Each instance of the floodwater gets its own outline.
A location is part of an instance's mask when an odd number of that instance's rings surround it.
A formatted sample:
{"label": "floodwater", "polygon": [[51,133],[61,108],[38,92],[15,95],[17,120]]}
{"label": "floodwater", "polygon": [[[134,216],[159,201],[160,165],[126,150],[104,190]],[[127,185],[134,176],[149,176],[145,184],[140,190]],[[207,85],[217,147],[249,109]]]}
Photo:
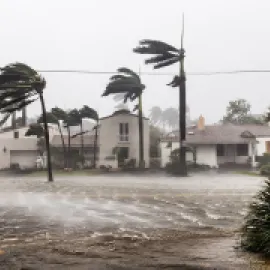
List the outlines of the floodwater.
{"label": "floodwater", "polygon": [[218,174],[213,172],[182,178],[177,178],[154,175],[140,175],[56,177],[54,184],[46,183],[46,178],[24,177],[0,177],[0,269],[194,269],[250,269],[250,256],[236,250],[239,229],[243,223],[247,208],[253,197],[263,185],[263,178],[229,174]]}

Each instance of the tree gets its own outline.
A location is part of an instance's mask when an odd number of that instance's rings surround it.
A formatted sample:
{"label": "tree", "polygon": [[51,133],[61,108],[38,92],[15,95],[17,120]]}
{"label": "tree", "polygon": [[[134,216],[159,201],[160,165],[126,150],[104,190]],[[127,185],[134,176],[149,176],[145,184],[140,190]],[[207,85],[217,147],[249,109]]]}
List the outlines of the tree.
{"label": "tree", "polygon": [[38,97],[41,103],[41,106],[44,123],[45,139],[46,143],[47,159],[48,181],[52,182],[53,180],[50,147],[49,142],[49,134],[46,116],[46,110],[43,92],[46,86],[46,82],[44,78],[28,65],[21,63],[16,63],[5,66],[1,69],[0,80],[0,113],[12,113],[18,111],[22,109],[33,102],[34,102]]}
{"label": "tree", "polygon": [[51,117],[50,117],[52,121],[55,121],[58,127],[61,139],[62,146],[63,150],[64,168],[68,167],[67,166],[67,160],[66,155],[67,151],[66,150],[66,146],[64,138],[62,129],[62,125],[61,125],[60,121],[64,121],[67,117],[67,113],[62,109],[58,107],[55,107],[51,109]]}
{"label": "tree", "polygon": [[166,126],[167,125],[172,130],[176,128],[179,122],[179,114],[177,109],[172,107],[168,107],[170,108],[165,109],[162,114],[162,118]]}
{"label": "tree", "polygon": [[230,123],[239,125],[248,124],[263,124],[264,121],[263,118],[257,118],[251,115],[250,110],[251,112],[251,105],[244,99],[236,99],[238,100],[230,101],[229,104],[226,109],[226,114],[221,121],[223,122],[221,123]]}
{"label": "tree", "polygon": [[161,108],[159,106],[155,106],[150,109],[150,118],[151,124],[155,125],[159,125],[162,121],[162,116],[163,112]]}
{"label": "tree", "polygon": [[31,124],[25,134],[25,136],[35,136],[39,139],[37,145],[41,156],[42,155],[44,154],[44,146],[45,148],[44,140],[44,136],[45,134],[43,126],[39,123],[33,123],[35,124]]}
{"label": "tree", "polygon": [[72,111],[67,112],[66,118],[64,120],[64,125],[66,129],[67,127],[68,139],[68,143],[67,160],[67,167],[70,168],[71,168],[71,133],[70,128],[71,126],[75,126],[79,124],[80,122],[80,114],[78,110],[76,109],[70,110]]}
{"label": "tree", "polygon": [[248,214],[247,214],[245,223],[242,229],[241,240],[241,247],[245,250],[251,252],[258,253],[265,256],[270,257],[270,216],[269,212],[270,206],[270,180],[267,180],[265,186],[262,191],[257,194],[254,201],[250,205]]}
{"label": "tree", "polygon": [[150,54],[155,56],[150,58],[145,61],[146,64],[154,64],[154,69],[158,69],[164,67],[169,66],[176,63],[180,63],[179,70],[179,76],[175,76],[172,81],[169,85],[173,87],[179,87],[179,142],[180,146],[179,165],[179,170],[177,174],[184,176],[187,176],[187,172],[186,155],[183,143],[186,138],[186,83],[185,85],[186,78],[184,68],[184,59],[185,53],[183,47],[183,39],[184,27],[183,29],[181,39],[181,48],[180,50],[173,46],[161,41],[153,40],[148,39],[140,41],[139,46],[132,50],[136,53],[143,54]]}
{"label": "tree", "polygon": [[[56,124],[58,127],[59,132],[60,134],[62,146],[63,151],[63,155],[64,167],[66,167],[66,148],[64,140],[64,138],[60,122],[60,120],[64,120],[66,114],[65,111],[57,107],[51,109],[51,112],[47,112],[46,114],[47,122],[52,124]],[[44,117],[40,116],[37,121],[39,123],[43,123],[43,118]]]}
{"label": "tree", "polygon": [[135,107],[135,110],[139,109],[138,110],[139,137],[139,167],[142,168],[145,166],[144,161],[144,148],[143,127],[143,123],[142,100],[142,93],[146,86],[141,82],[140,76],[133,71],[127,68],[118,68],[118,74],[111,77],[109,82],[102,96],[107,96],[113,94],[117,94],[121,93],[124,94],[124,102],[131,101],[138,99],[138,103]]}
{"label": "tree", "polygon": [[37,124],[31,124],[25,134],[25,136],[36,136],[38,138],[44,137],[44,130],[43,126],[39,123],[35,123]]}
{"label": "tree", "polygon": [[[94,128],[95,132],[94,147],[94,156],[93,167],[96,168],[96,163],[97,149],[98,131],[99,121],[99,117],[97,111],[90,107],[86,105],[85,104],[81,110],[80,108],[80,113],[81,119],[86,118],[91,119],[96,121],[96,125]],[[81,123],[81,131],[80,133],[82,139],[84,133],[82,127],[82,120]],[[84,152],[81,154],[84,155]],[[83,160],[84,160],[84,156],[83,155]],[[81,150],[83,151],[83,149]]]}

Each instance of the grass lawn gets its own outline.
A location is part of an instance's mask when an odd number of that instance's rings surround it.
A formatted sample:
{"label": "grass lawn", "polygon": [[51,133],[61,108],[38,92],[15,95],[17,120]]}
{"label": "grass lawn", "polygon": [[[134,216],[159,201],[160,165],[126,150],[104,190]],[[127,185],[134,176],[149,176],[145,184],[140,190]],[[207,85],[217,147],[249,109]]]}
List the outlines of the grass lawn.
{"label": "grass lawn", "polygon": [[257,176],[263,176],[257,171],[246,171],[242,170],[244,171],[235,171],[236,174],[239,174],[246,175],[259,177]]}

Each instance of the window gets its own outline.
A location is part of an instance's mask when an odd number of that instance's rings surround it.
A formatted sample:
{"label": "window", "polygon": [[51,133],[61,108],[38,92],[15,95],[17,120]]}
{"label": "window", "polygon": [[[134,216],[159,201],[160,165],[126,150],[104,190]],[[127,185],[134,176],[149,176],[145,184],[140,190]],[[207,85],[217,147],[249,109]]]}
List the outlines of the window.
{"label": "window", "polygon": [[128,123],[120,123],[119,126],[119,135],[120,135],[119,137],[120,141],[127,141],[130,139],[128,138],[129,132],[129,127]]}
{"label": "window", "polygon": [[19,138],[19,132],[18,131],[14,131],[14,138],[17,139]]}
{"label": "window", "polygon": [[248,156],[248,144],[237,144],[237,156]]}
{"label": "window", "polygon": [[216,150],[217,148],[217,155],[218,157],[225,156],[225,148],[223,144],[218,144]]}

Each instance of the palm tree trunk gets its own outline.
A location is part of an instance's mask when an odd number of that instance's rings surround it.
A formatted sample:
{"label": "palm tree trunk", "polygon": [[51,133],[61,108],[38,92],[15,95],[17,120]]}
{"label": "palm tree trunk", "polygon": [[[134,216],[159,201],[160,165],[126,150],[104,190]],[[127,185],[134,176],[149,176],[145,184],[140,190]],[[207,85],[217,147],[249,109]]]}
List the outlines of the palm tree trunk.
{"label": "palm tree trunk", "polygon": [[16,112],[13,112],[12,115],[12,129],[15,129],[16,127]]}
{"label": "palm tree trunk", "polygon": [[94,170],[96,168],[97,152],[97,147],[98,135],[98,131],[99,121],[97,121],[95,129],[95,133],[94,144],[94,151],[93,162],[93,166]]}
{"label": "palm tree trunk", "polygon": [[84,139],[83,128],[82,119],[80,123],[81,140],[81,159],[82,169],[84,166],[85,161],[84,152]]}
{"label": "palm tree trunk", "polygon": [[46,110],[43,94],[42,92],[40,95],[39,93],[40,99],[42,110],[42,114],[44,126],[46,148],[47,156],[47,164],[48,180],[49,182],[53,182],[52,168],[51,157],[50,147],[49,134],[47,119]]}
{"label": "palm tree trunk", "polygon": [[25,106],[22,110],[22,125],[24,128],[27,124],[27,117],[26,108]]}
{"label": "palm tree trunk", "polygon": [[59,121],[57,121],[57,124],[59,131],[61,139],[62,146],[63,150],[63,155],[64,167],[65,169],[67,165],[66,158],[66,148],[63,134],[62,129],[60,125]]}
{"label": "palm tree trunk", "polygon": [[138,113],[139,129],[139,168],[141,169],[145,168],[144,153],[144,139],[143,134],[144,132],[143,127],[143,123],[142,106],[142,94],[140,94],[139,99],[139,109]]}
{"label": "palm tree trunk", "polygon": [[70,168],[71,168],[71,138],[70,127],[71,126],[67,125],[68,141],[68,153],[67,157],[68,155],[67,163],[67,167]]}
{"label": "palm tree trunk", "polygon": [[186,138],[186,84],[185,79],[184,64],[184,60],[183,58],[180,62],[180,70],[179,75],[180,79],[179,92],[179,140],[180,153],[179,158],[179,175],[183,176],[187,176],[186,152],[185,148],[183,144]]}

